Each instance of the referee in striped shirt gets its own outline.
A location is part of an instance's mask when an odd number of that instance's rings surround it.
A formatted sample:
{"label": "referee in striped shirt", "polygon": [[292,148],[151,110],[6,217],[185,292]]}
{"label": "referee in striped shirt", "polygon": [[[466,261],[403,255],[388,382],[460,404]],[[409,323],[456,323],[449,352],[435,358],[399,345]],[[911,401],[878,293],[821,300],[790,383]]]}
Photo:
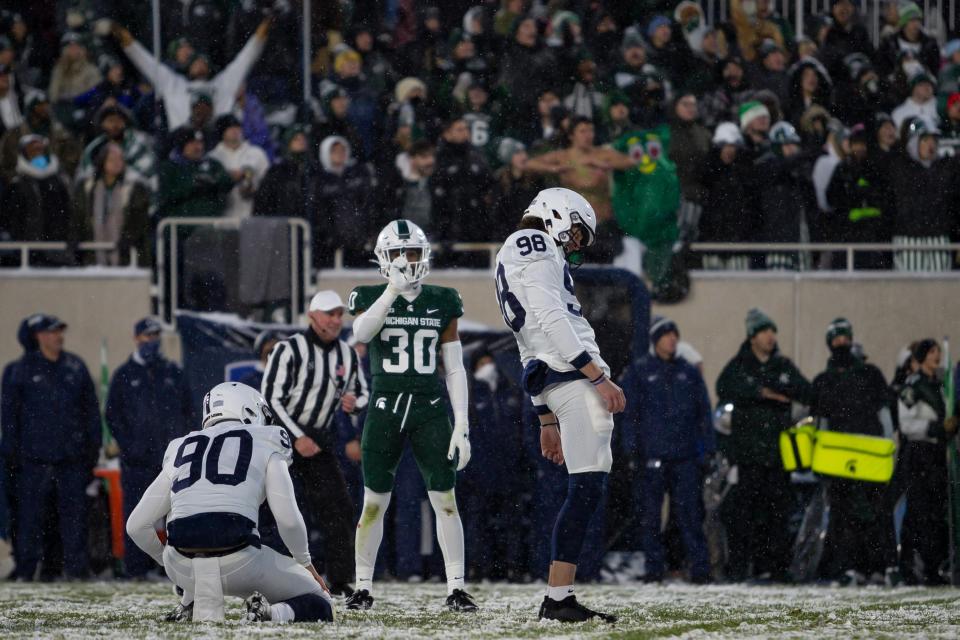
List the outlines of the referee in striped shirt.
{"label": "referee in striped shirt", "polygon": [[325,544],[325,566],[332,593],[350,596],[354,570],[354,509],[335,453],[336,439],[335,414],[339,408],[349,415],[362,410],[368,402],[367,384],[356,351],[339,338],[345,305],[335,291],[319,291],[311,301],[308,312],[310,328],[276,344],[270,354],[262,384],[262,392],[280,422],[290,433],[294,441],[295,454],[291,472],[297,482],[298,502],[307,519],[323,532]]}

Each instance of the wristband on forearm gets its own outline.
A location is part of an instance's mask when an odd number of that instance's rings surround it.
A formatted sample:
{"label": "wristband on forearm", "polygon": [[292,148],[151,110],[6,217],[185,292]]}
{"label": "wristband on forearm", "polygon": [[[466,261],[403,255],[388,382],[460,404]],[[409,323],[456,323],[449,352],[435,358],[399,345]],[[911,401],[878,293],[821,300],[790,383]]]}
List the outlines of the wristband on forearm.
{"label": "wristband on forearm", "polygon": [[606,379],[606,375],[605,374],[601,372],[601,374],[596,378],[592,380],[590,380],[590,383],[594,386],[599,386]]}

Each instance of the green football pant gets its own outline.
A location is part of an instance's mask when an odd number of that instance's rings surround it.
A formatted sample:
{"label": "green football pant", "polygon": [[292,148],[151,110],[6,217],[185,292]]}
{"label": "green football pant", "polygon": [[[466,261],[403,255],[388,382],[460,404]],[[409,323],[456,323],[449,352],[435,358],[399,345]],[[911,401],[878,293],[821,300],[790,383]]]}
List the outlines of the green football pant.
{"label": "green football pant", "polygon": [[455,461],[448,460],[447,455],[452,429],[443,397],[399,392],[373,392],[367,414],[361,442],[364,485],[376,493],[392,492],[396,473],[406,440],[410,442],[415,459],[428,491],[449,491],[455,486]]}

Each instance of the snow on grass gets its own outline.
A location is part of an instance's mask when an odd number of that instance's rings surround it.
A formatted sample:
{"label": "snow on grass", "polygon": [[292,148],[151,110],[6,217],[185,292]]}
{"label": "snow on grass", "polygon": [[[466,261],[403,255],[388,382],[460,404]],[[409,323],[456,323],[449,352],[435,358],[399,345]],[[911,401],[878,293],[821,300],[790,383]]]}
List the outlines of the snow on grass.
{"label": "snow on grass", "polygon": [[660,586],[630,586],[588,585],[578,588],[580,599],[589,606],[620,615],[620,621],[614,627],[600,622],[571,625],[537,621],[536,614],[544,589],[538,585],[486,584],[469,586],[482,608],[478,614],[452,614],[443,608],[444,588],[441,584],[378,583],[374,610],[363,612],[339,611],[336,624],[318,629],[318,625],[247,625],[240,622],[242,607],[240,599],[228,599],[227,622],[220,624],[168,624],[157,621],[177,603],[168,584],[102,582],[96,583],[0,584],[0,638],[236,638],[313,637],[319,632],[329,637],[374,638],[508,638],[561,637],[594,638],[620,637],[643,638],[685,637],[767,638],[773,636],[789,638],[833,637],[854,638],[951,638],[960,636],[960,589],[888,588],[837,589],[813,587],[694,586],[679,584]]}

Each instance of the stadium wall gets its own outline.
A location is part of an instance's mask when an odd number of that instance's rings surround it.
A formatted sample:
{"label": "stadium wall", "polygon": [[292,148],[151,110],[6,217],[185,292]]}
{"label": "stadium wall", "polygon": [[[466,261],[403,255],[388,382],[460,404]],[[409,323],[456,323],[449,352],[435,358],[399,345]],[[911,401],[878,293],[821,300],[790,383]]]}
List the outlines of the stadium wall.
{"label": "stadium wall", "polygon": [[[781,274],[766,272],[739,274],[694,273],[690,297],[677,305],[654,305],[653,313],[666,314],[676,320],[684,337],[703,354],[705,375],[712,394],[715,379],[744,338],[744,317],[748,309],[758,305],[778,323],[781,348],[810,378],[823,369],[828,353],[824,340],[825,328],[834,317],[844,316],[853,323],[856,341],[862,343],[869,357],[889,378],[901,348],[917,338],[953,335],[960,346],[960,277],[952,275],[846,274]],[[130,355],[132,324],[150,311],[150,275],[146,270],[77,270],[0,272],[0,364],[20,356],[21,349],[15,338],[21,319],[38,310],[58,315],[70,325],[66,348],[82,356],[95,378],[99,369],[101,339],[108,338],[108,362],[112,371]],[[438,272],[431,275],[432,283],[458,288],[465,302],[465,320],[498,329],[504,327],[488,274],[449,274]],[[378,277],[365,274],[325,275],[317,286],[337,290],[345,301],[353,286],[383,282]],[[165,351],[174,358],[180,356],[176,336],[166,336]]]}

